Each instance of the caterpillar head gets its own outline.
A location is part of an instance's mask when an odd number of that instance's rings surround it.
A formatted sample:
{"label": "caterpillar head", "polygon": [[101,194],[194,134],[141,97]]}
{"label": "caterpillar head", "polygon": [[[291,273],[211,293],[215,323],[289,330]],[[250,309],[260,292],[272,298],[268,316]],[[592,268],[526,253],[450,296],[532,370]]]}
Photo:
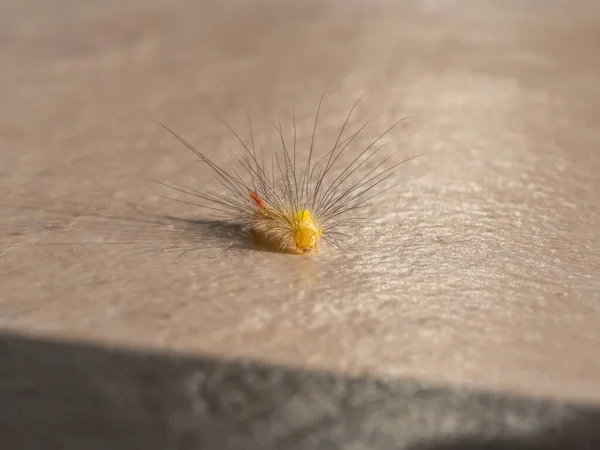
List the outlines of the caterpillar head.
{"label": "caterpillar head", "polygon": [[304,253],[309,253],[316,249],[321,236],[322,232],[314,219],[308,210],[304,209],[300,209],[294,214],[293,221],[293,233],[296,249]]}

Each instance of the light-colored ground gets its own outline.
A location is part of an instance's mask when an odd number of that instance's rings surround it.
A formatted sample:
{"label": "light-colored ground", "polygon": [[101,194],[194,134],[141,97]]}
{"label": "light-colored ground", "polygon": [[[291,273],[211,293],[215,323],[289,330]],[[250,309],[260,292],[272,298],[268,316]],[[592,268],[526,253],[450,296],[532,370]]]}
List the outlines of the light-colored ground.
{"label": "light-colored ground", "polygon": [[[594,2],[517,2],[409,2],[393,7],[383,2],[271,2],[115,1],[50,2],[11,0],[0,5],[0,247],[0,326],[7,330],[232,357],[242,356],[303,367],[412,376],[528,393],[600,401],[600,173],[599,6]],[[369,213],[375,220],[357,232],[350,251],[301,257],[252,250],[235,232],[164,219],[164,215],[202,219],[202,211],[161,199],[167,192],[147,179],[202,187],[208,172],[152,121],[163,121],[221,163],[240,147],[216,118],[216,113],[244,133],[247,111],[255,119],[257,140],[268,141],[274,135],[263,119],[288,121],[294,108],[300,137],[308,138],[318,99],[327,88],[319,142],[330,143],[356,97],[366,94],[358,116],[371,119],[370,137],[406,114],[412,119],[391,135],[385,151],[398,158],[428,152],[399,172],[400,187],[385,194]]]}

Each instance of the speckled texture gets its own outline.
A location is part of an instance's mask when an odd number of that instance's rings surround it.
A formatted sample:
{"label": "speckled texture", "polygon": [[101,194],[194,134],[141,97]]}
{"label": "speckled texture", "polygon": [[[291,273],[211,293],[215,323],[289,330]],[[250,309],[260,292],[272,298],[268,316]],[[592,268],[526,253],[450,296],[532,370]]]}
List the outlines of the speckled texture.
{"label": "speckled texture", "polygon": [[170,354],[125,351],[103,347],[39,340],[0,334],[0,381],[0,438],[6,450],[36,450],[42,448],[66,450],[200,450],[316,450],[333,450],[592,450],[600,447],[600,408],[587,408],[563,402],[534,400],[463,388],[441,386],[412,379],[366,376],[357,377],[240,361],[233,362],[202,357],[188,358]]}
{"label": "speckled texture", "polygon": [[[394,7],[384,2],[268,2],[53,2],[5,0],[0,5],[0,193],[0,326],[6,330],[174,350],[231,359],[242,357],[303,368],[325,369],[344,374],[398,375],[521,393],[600,402],[600,170],[598,122],[600,116],[598,2],[543,2],[406,2]],[[370,119],[371,136],[406,114],[412,118],[391,136],[385,151],[399,157],[427,152],[400,171],[398,186],[367,212],[375,219],[354,235],[350,251],[301,257],[256,251],[234,230],[165,218],[203,219],[201,211],[159,198],[169,193],[146,180],[153,179],[201,187],[209,173],[152,121],[163,121],[221,163],[240,147],[216,118],[216,114],[244,132],[247,110],[256,121],[256,138],[268,141],[274,135],[263,119],[288,120],[294,107],[300,134],[306,139],[320,94],[329,89],[321,122],[321,143],[332,142],[344,116],[358,95],[366,94],[358,116]]]}

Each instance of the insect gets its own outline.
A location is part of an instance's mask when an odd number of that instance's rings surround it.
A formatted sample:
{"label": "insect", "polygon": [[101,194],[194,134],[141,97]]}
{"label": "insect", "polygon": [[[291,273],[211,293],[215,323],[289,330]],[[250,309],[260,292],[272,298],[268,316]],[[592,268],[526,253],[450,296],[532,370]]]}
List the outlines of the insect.
{"label": "insect", "polygon": [[362,217],[355,214],[371,200],[390,188],[381,188],[385,181],[395,174],[400,165],[419,155],[389,165],[390,156],[376,161],[379,150],[384,146],[378,142],[406,118],[400,119],[350,159],[350,163],[341,166],[341,158],[365,128],[368,122],[344,136],[353,113],[361,98],[354,103],[338,133],[333,147],[317,160],[316,153],[316,135],[323,97],[320,97],[307,156],[304,162],[300,162],[300,151],[297,147],[297,130],[295,117],[293,113],[293,142],[288,146],[280,123],[276,126],[281,149],[271,157],[270,164],[265,164],[264,151],[258,157],[250,124],[251,144],[247,145],[228,123],[223,122],[242,145],[242,153],[235,156],[229,172],[218,165],[161,122],[163,127],[214,171],[219,185],[218,189],[203,193],[158,182],[165,186],[206,201],[208,204],[192,204],[209,209],[249,229],[255,237],[277,250],[307,254],[317,251],[322,241],[339,249],[348,238],[347,229],[357,224]]}

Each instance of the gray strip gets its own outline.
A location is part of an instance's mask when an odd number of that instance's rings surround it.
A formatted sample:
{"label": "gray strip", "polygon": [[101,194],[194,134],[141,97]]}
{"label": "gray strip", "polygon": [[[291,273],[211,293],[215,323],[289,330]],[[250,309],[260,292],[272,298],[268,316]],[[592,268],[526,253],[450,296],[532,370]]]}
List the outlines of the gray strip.
{"label": "gray strip", "polygon": [[429,385],[416,380],[342,376],[259,364],[136,352],[32,339],[5,334],[0,336],[0,445],[3,450],[59,450],[270,449],[293,450],[299,449],[349,450],[408,449],[412,450],[543,449],[600,450],[600,410],[571,404],[512,397],[494,393]]}

